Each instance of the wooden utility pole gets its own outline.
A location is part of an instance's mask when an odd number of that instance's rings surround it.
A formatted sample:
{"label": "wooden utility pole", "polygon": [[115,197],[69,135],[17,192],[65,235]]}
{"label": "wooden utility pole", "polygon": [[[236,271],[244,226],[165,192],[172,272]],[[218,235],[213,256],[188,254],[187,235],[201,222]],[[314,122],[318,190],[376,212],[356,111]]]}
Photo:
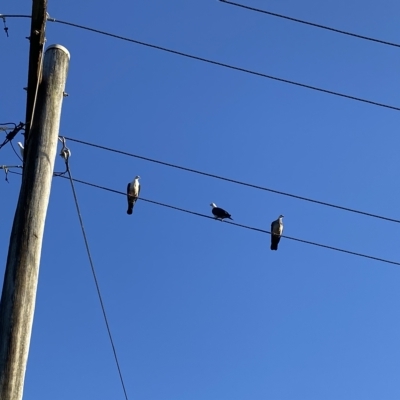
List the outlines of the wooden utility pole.
{"label": "wooden utility pole", "polygon": [[49,199],[58,139],[62,103],[70,57],[68,50],[59,45],[48,46],[44,56],[42,80],[39,86],[34,120],[32,121],[28,147],[24,153],[24,167],[21,188],[11,234],[0,306],[0,400],[22,400],[22,395],[34,313],[42,242],[46,215]]}
{"label": "wooden utility pole", "polygon": [[47,16],[47,0],[32,0],[32,12],[30,36],[29,35],[30,45],[28,75],[27,97],[25,127],[25,139],[28,138],[31,124],[31,120],[35,103],[36,89],[41,77],[42,57],[45,40],[45,27]]}

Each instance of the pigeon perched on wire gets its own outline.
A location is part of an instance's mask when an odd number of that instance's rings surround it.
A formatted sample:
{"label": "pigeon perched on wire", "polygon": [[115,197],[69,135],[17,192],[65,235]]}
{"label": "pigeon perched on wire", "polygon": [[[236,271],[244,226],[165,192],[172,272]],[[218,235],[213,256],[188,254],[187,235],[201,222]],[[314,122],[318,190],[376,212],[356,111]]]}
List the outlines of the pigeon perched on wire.
{"label": "pigeon perched on wire", "polygon": [[219,207],[214,203],[209,204],[212,206],[212,213],[216,219],[222,220],[227,218],[233,220],[228,212],[223,209]]}
{"label": "pigeon perched on wire", "polygon": [[139,182],[140,176],[136,176],[134,180],[130,183],[128,184],[127,189],[127,193],[128,207],[127,214],[131,215],[133,212],[133,208],[139,196],[140,192],[140,188],[141,186]]}
{"label": "pigeon perched on wire", "polygon": [[281,236],[283,232],[283,222],[282,220],[284,216],[280,215],[277,220],[273,221],[271,224],[271,245],[270,249],[273,250],[278,250],[278,246]]}

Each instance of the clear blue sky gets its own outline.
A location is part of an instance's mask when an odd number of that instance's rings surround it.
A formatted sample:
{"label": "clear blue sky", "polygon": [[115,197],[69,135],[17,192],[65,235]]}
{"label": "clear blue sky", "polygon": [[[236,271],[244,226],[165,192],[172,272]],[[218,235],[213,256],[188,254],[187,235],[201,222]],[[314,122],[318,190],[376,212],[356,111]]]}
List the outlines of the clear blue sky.
{"label": "clear blue sky", "polygon": [[[269,236],[138,201],[132,216],[127,216],[125,197],[76,184],[82,215],[129,399],[198,400],[311,400],[398,399],[400,395],[400,322],[399,267],[282,239],[277,253],[269,250]],[[60,134],[284,191],[399,219],[399,112],[288,85],[49,22],[47,26],[47,44],[62,44],[72,53],[62,114]],[[49,1],[49,13],[53,18],[74,22],[165,47],[319,87],[400,107],[400,50],[244,10],[215,1]],[[25,384],[25,400],[95,400],[124,398],[84,245],[68,180],[54,179],[45,230],[34,324]],[[269,230],[271,221],[284,213],[286,235],[398,261],[400,225],[212,179],[68,142],[72,152],[71,167],[73,177],[122,191],[137,173],[143,178],[141,196],[209,215],[211,201],[228,210],[236,222]],[[276,1],[249,0],[245,4],[389,41],[400,42],[398,19],[400,4],[394,0]],[[8,19],[9,39],[1,29],[1,97],[0,122],[24,120],[30,19]],[[2,216],[0,227],[1,258],[0,273],[3,277],[11,229],[21,178],[10,174],[8,184],[0,173]],[[31,14],[31,2],[4,0],[0,12],[4,14]],[[0,150],[0,165],[18,162],[9,145]],[[57,156],[56,171],[64,167]]]}

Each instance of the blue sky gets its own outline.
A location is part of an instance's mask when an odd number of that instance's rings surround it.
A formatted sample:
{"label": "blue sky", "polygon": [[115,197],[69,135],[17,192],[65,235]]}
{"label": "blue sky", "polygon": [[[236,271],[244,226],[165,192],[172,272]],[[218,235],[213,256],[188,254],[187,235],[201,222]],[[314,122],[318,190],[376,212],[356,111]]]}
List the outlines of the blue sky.
{"label": "blue sky", "polygon": [[[227,399],[231,400],[398,399],[400,395],[400,324],[399,267],[282,239],[277,253],[269,250],[269,236],[138,201],[131,217],[126,214],[126,198],[76,183],[78,199],[129,399]],[[47,23],[47,44],[61,44],[71,52],[71,59],[59,134],[267,187],[398,219],[399,112],[284,84],[58,24]],[[49,15],[56,18],[271,75],[400,107],[399,86],[400,50],[240,9],[217,1],[82,1],[57,2],[49,0]],[[124,399],[123,394],[84,245],[70,187],[67,180],[54,179],[45,230],[34,324],[23,399]],[[268,230],[273,219],[285,214],[285,234],[399,262],[399,225],[205,177],[69,142],[73,177],[122,191],[137,173],[142,177],[142,197],[210,215],[211,201],[228,210],[236,222]],[[250,1],[247,5],[398,43],[400,5],[394,1]],[[0,122],[24,120],[30,19],[7,19],[9,38],[0,30],[2,92]],[[0,174],[2,205],[0,273],[3,277],[11,228],[21,179],[10,174],[8,184]],[[1,14],[31,14],[31,2],[4,0]],[[0,165],[18,162],[9,145],[0,150]],[[63,162],[58,156],[55,170],[62,170]]]}

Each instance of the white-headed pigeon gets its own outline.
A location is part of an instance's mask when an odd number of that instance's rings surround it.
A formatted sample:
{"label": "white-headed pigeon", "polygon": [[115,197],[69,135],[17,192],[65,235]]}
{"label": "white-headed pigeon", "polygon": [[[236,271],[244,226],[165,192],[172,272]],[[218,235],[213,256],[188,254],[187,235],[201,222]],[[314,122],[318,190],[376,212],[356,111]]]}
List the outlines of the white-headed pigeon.
{"label": "white-headed pigeon", "polygon": [[281,236],[283,232],[283,223],[282,218],[285,216],[281,215],[280,215],[277,220],[276,220],[271,223],[271,250],[278,250],[278,244],[280,240]]}
{"label": "white-headed pigeon", "polygon": [[226,218],[229,219],[233,220],[228,212],[223,209],[219,207],[214,203],[209,204],[212,206],[212,213],[215,217],[216,219],[220,219],[221,221]]}
{"label": "white-headed pigeon", "polygon": [[133,208],[139,196],[140,192],[140,184],[139,182],[140,176],[136,176],[134,180],[130,183],[128,184],[127,189],[127,193],[128,207],[127,214],[131,215],[133,212]]}

